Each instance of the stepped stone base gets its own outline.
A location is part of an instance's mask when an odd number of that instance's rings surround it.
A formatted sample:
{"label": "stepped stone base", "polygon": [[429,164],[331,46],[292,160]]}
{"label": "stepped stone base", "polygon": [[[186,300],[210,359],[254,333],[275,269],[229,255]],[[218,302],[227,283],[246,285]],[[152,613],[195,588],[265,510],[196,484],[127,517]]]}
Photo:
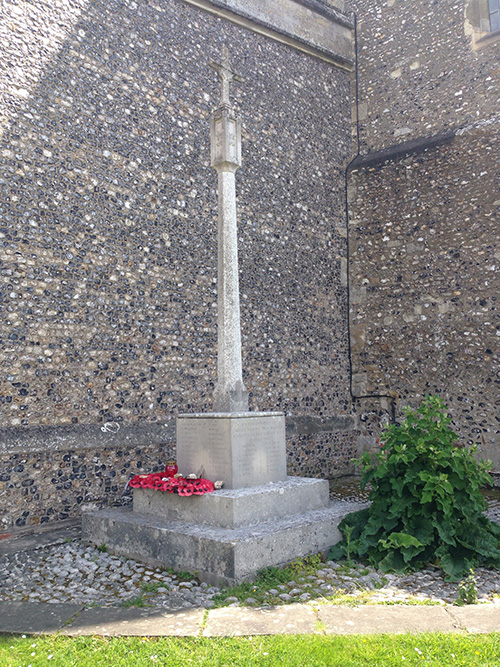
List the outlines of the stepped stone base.
{"label": "stepped stone base", "polygon": [[[263,568],[286,563],[297,558],[326,550],[342,538],[337,526],[345,515],[362,508],[365,504],[340,501],[324,502],[324,480],[307,480],[292,477],[289,481],[230,492],[220,491],[200,497],[181,498],[154,491],[139,494],[136,506],[142,509],[141,513],[127,509],[112,509],[84,513],[82,540],[96,544],[105,544],[109,552],[146,562],[151,565],[196,572],[201,579],[211,584],[228,586],[253,577]],[[172,507],[166,510],[170,517],[158,513],[157,501],[168,506],[173,499]],[[249,511],[253,504],[261,518],[257,524]],[[186,513],[181,521],[182,511],[178,511],[183,504]]]}
{"label": "stepped stone base", "polygon": [[284,481],[271,483],[249,488],[234,490],[225,489],[198,497],[194,496],[187,498],[147,489],[134,489],[133,500],[133,512],[140,514],[150,514],[165,520],[235,529],[240,527],[257,525],[261,523],[327,507],[329,502],[329,485],[326,480],[294,477],[289,477]]}

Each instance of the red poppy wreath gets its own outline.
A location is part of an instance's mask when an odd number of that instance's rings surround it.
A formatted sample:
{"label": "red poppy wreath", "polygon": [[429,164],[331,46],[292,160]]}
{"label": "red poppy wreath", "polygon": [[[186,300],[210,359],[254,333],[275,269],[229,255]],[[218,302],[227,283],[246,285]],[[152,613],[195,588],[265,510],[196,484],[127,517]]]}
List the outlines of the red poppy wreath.
{"label": "red poppy wreath", "polygon": [[173,474],[173,467],[170,463],[165,471],[144,475],[135,475],[129,482],[129,486],[134,489],[141,488],[158,490],[169,493],[175,493],[181,496],[190,496],[195,495],[200,496],[218,489],[222,488],[224,482],[213,482],[207,479],[199,478],[192,474],[186,478],[178,473]]}

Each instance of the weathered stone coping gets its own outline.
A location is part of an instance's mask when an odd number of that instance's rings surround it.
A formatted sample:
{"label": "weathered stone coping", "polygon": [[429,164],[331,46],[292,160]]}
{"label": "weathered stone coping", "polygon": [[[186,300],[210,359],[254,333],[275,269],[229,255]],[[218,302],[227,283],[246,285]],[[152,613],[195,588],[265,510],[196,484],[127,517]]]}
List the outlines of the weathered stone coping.
{"label": "weathered stone coping", "polygon": [[182,0],[182,1],[228,20],[234,23],[327,62],[341,69],[351,71],[353,64],[353,24],[349,16],[331,6],[315,0],[273,0],[273,2],[262,2],[262,0]]}
{"label": "weathered stone coping", "polygon": [[[46,426],[0,428],[0,456],[8,454],[85,449],[99,449],[148,445],[167,443],[171,444],[175,439],[175,418],[165,423],[122,424],[115,422],[100,424],[78,424]],[[352,431],[355,427],[355,419],[351,416],[327,416],[323,417],[303,416],[286,416],[286,433],[288,437],[340,431]],[[279,412],[240,413],[242,417],[265,415],[277,416],[283,414]],[[194,418],[201,415],[182,415]],[[219,413],[212,413],[215,417]],[[221,417],[226,413],[220,413]]]}
{"label": "weathered stone coping", "polygon": [[0,454],[86,449],[115,447],[140,446],[151,444],[159,444],[175,439],[175,425],[173,421],[160,424],[156,423],[127,425],[118,424],[120,428],[116,430],[116,421],[104,424],[86,424],[6,428],[0,429]]}

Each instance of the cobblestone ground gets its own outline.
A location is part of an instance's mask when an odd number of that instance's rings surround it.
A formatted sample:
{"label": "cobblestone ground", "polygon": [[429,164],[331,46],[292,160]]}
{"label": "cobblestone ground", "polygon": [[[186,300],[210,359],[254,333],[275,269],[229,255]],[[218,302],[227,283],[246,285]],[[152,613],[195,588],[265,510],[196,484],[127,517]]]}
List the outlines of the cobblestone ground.
{"label": "cobblestone ground", "polygon": [[[214,606],[213,596],[221,593],[224,598],[224,591],[193,578],[187,573],[175,573],[157,568],[150,568],[136,561],[111,555],[95,547],[85,545],[78,539],[69,539],[63,543],[17,551],[0,555],[0,601],[76,602],[90,606],[130,605],[139,603],[175,610],[199,607],[210,608]],[[432,601],[436,603],[454,603],[458,596],[458,584],[445,582],[439,569],[431,567],[416,573],[405,575],[383,574],[367,566],[354,563],[351,567],[329,561],[314,573],[270,590],[267,596],[269,605],[329,598],[342,592],[365,600],[367,591],[372,602]],[[478,568],[475,572],[479,601],[500,601],[500,571]],[[491,519],[500,523],[500,500],[493,494],[488,498],[489,508],[486,513]],[[354,500],[364,500],[356,483],[352,491]],[[241,603],[228,595],[226,605],[237,605]],[[256,603],[251,597],[244,601],[248,604]],[[344,489],[342,493],[343,500],[350,494]]]}
{"label": "cobblestone ground", "polygon": [[[141,598],[145,604],[176,610],[197,607],[212,608],[214,595],[225,592],[185,575],[148,567],[135,561],[114,556],[76,541],[69,543],[6,555],[0,557],[0,601],[76,602],[91,606],[95,605],[104,606],[134,604]],[[402,602],[412,600],[428,600],[440,603],[453,603],[458,597],[458,584],[445,582],[438,568],[430,568],[407,575],[393,575],[383,574],[369,567],[356,563],[349,567],[344,564],[329,561],[314,573],[270,590],[267,596],[270,604],[322,599],[344,592],[364,599],[368,590],[372,601]],[[500,571],[478,568],[475,573],[480,601],[492,600],[500,594]],[[237,599],[228,597],[225,604],[238,605]],[[249,597],[245,602],[250,605],[256,601]]]}

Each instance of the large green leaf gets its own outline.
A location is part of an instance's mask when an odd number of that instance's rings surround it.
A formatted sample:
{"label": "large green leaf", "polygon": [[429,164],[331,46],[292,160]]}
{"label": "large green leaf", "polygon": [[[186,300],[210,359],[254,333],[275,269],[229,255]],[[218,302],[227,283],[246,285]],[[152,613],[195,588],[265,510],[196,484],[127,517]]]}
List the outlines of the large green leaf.
{"label": "large green leaf", "polygon": [[406,571],[408,567],[399,551],[389,551],[383,559],[378,562],[379,569],[383,572],[391,572],[402,573]]}
{"label": "large green leaf", "polygon": [[450,522],[446,521],[436,521],[435,527],[441,541],[447,544],[452,545],[456,545],[455,534],[455,529],[454,525]]}
{"label": "large green leaf", "polygon": [[448,553],[442,556],[439,563],[446,576],[445,579],[448,581],[458,581],[464,578],[470,571],[473,566],[473,562],[471,558],[468,558],[464,555],[459,555],[457,554],[453,556]]}
{"label": "large green leaf", "polygon": [[418,547],[422,546],[419,540],[410,534],[404,533],[399,532],[399,533],[394,532],[389,535],[387,540],[380,540],[380,543],[386,548],[398,548],[402,547],[405,548],[414,547]]}
{"label": "large green leaf", "polygon": [[432,522],[420,515],[413,516],[408,523],[408,532],[413,535],[421,544],[428,545],[433,541],[434,535],[434,527]]}

